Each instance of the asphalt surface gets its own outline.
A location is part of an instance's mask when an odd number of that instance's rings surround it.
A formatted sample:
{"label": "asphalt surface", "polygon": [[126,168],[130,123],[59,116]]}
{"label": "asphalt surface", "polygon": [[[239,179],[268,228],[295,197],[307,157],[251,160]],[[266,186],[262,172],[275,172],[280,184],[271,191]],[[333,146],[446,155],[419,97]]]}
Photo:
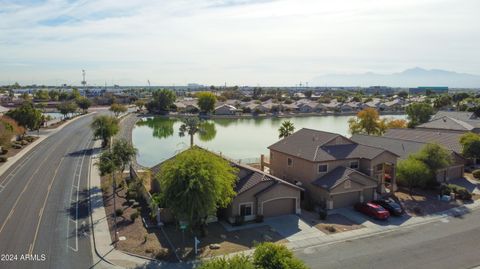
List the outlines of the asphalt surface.
{"label": "asphalt surface", "polygon": [[90,241],[88,201],[88,179],[92,139],[92,135],[89,125],[92,119],[92,115],[88,115],[69,124],[61,130],[44,140],[5,172],[0,178],[0,268],[89,268],[93,265],[92,248]]}
{"label": "asphalt surface", "polygon": [[348,241],[317,247],[312,247],[297,251],[295,255],[306,262],[312,269],[319,268],[325,269],[330,268],[408,268],[443,268],[447,269],[466,268],[472,268],[480,265],[480,211],[476,210],[460,218],[450,217],[435,222],[377,235],[372,237]]}

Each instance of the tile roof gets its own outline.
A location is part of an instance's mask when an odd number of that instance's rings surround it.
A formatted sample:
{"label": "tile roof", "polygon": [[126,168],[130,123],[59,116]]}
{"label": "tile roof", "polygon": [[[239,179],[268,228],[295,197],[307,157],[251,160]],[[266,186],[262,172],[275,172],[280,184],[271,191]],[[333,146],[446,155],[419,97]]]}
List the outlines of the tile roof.
{"label": "tile roof", "polygon": [[471,120],[465,121],[450,117],[444,116],[444,117],[435,119],[420,125],[416,127],[418,128],[435,129],[442,129],[460,131],[470,131],[476,128],[480,127],[480,121],[476,120]]}
{"label": "tile roof", "polygon": [[325,145],[330,141],[338,137],[344,137],[338,134],[304,128],[268,147],[270,149],[311,161],[323,161],[354,158],[366,158],[370,159],[375,157],[385,151],[385,150],[378,148],[363,145],[359,145],[353,142],[347,144],[333,145]]}
{"label": "tile roof", "polygon": [[342,166],[339,166],[334,169],[318,179],[312,182],[312,184],[327,190],[331,190],[340,184],[348,179],[365,186],[372,187],[376,187],[377,183],[374,179],[356,170]]}
{"label": "tile roof", "polygon": [[[242,193],[248,190],[256,185],[260,183],[269,181],[273,182],[277,184],[283,184],[302,190],[304,189],[300,187],[276,177],[260,170],[247,165],[240,164],[233,161],[225,158],[225,157],[197,146],[196,147],[223,158],[229,162],[234,167],[238,168],[238,180],[236,184],[235,189],[237,195]],[[175,158],[174,156],[150,168],[153,176],[159,173],[163,164],[167,161]]]}
{"label": "tile roof", "polygon": [[402,159],[406,159],[410,154],[414,154],[423,147],[426,143],[419,142],[400,139],[388,137],[380,136],[372,136],[368,135],[354,134],[350,139],[358,143],[369,146],[373,146],[385,149],[398,155]]}
{"label": "tile roof", "polygon": [[431,120],[433,120],[445,117],[445,116],[448,117],[464,121],[470,120],[474,120],[477,118],[473,112],[452,111],[439,111],[434,115],[432,116]]}
{"label": "tile roof", "polygon": [[437,143],[444,146],[444,147],[457,153],[461,154],[462,150],[462,147],[459,141],[463,133],[459,132],[422,129],[398,128],[390,129],[383,135],[386,137],[394,138],[423,143]]}

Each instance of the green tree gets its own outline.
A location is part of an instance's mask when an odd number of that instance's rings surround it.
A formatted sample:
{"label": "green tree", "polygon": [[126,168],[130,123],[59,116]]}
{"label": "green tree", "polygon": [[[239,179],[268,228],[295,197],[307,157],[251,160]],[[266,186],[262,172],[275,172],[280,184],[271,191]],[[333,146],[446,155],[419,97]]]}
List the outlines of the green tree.
{"label": "green tree", "polygon": [[116,164],[119,168],[120,169],[125,170],[127,166],[133,159],[136,155],[137,153],[137,149],[126,140],[124,139],[118,139],[120,140],[115,140],[112,146],[112,151],[115,156]]}
{"label": "green tree", "polygon": [[144,100],[138,99],[140,100],[135,101],[135,105],[137,108],[137,109],[141,111],[145,105],[146,104]]}
{"label": "green tree", "polygon": [[81,95],[78,89],[77,88],[73,88],[68,98],[68,99],[73,100],[75,100],[81,97]]}
{"label": "green tree", "polygon": [[166,89],[162,89],[154,92],[153,93],[153,100],[146,105],[147,109],[152,113],[162,113],[170,111],[170,110],[176,99],[176,93],[171,90]]}
{"label": "green tree", "polygon": [[92,101],[86,97],[81,97],[76,100],[77,105],[78,105],[83,111],[85,114],[88,110],[90,106],[91,108],[92,102]]}
{"label": "green tree", "polygon": [[202,112],[204,113],[208,113],[212,112],[215,108],[215,104],[217,99],[215,95],[211,92],[201,92],[197,94],[197,98],[198,98],[197,104]]}
{"label": "green tree", "polygon": [[194,135],[198,133],[203,133],[204,131],[202,124],[202,121],[197,117],[187,117],[183,119],[182,118],[182,123],[179,129],[179,137],[184,137],[187,133],[190,137],[190,147],[194,147]]}
{"label": "green tree", "polygon": [[35,98],[40,100],[47,101],[51,98],[50,97],[48,93],[48,91],[44,90],[37,90],[34,94],[34,96]]}
{"label": "green tree", "polygon": [[311,90],[307,90],[303,92],[305,93],[304,94],[306,98],[310,99],[312,97],[313,93],[313,91]]}
{"label": "green tree", "polygon": [[434,114],[434,111],[430,104],[424,103],[413,103],[406,107],[406,114],[408,115],[409,123],[409,127],[413,128],[414,127],[420,124],[422,124],[429,121],[431,116]]}
{"label": "green tree", "polygon": [[48,92],[50,100],[55,101],[57,101],[59,99],[59,95],[60,95],[59,91],[55,90],[51,90]]}
{"label": "green tree", "polygon": [[399,162],[397,168],[396,174],[397,178],[397,183],[400,185],[406,186],[409,190],[411,196],[413,188],[418,187],[425,187],[429,178],[431,177],[431,173],[427,165],[421,161],[412,156],[406,159]]}
{"label": "green tree", "polygon": [[30,130],[37,130],[40,128],[42,121],[42,114],[40,110],[34,107],[33,103],[29,102],[24,102],[21,106],[15,109],[9,111],[5,114],[13,119],[20,125]]}
{"label": "green tree", "polygon": [[214,154],[199,148],[190,148],[164,163],[161,168],[161,173],[158,174],[158,178],[165,201],[167,207],[171,209],[178,219],[188,221],[191,227],[203,227],[208,216],[215,213],[218,208],[224,208],[229,205],[235,195],[234,187],[237,177],[238,170],[230,165],[228,161]]}
{"label": "green tree", "polygon": [[276,244],[271,242],[266,242],[261,244],[257,245],[253,255],[253,263],[256,268],[267,269],[306,269],[308,268],[302,261],[295,257],[291,251],[285,246],[280,244]]}
{"label": "green tree", "polygon": [[433,102],[435,108],[438,109],[451,105],[452,101],[452,97],[447,94],[443,95],[441,95],[435,98],[435,99]]}
{"label": "green tree", "polygon": [[94,136],[102,139],[102,146],[105,147],[109,144],[111,137],[112,137],[118,133],[119,129],[119,122],[117,118],[105,115],[99,115],[101,116],[96,116],[91,124],[91,127],[94,133]]}
{"label": "green tree", "polygon": [[114,113],[115,117],[117,117],[118,118],[121,113],[125,113],[128,110],[126,106],[121,104],[115,103],[113,104],[112,104],[109,110]]}
{"label": "green tree", "polygon": [[[452,162],[451,155],[449,151],[440,145],[435,143],[431,143],[426,145],[418,152],[413,156],[418,160],[422,161],[430,170],[433,177],[439,169],[443,169],[449,166]],[[431,178],[432,182],[436,178]]]}
{"label": "green tree", "polygon": [[76,112],[78,109],[78,107],[76,103],[72,101],[67,101],[69,102],[64,102],[57,105],[57,108],[61,114],[62,114],[64,119],[67,118],[68,114],[72,114]]}
{"label": "green tree", "polygon": [[408,96],[408,92],[404,91],[402,91],[398,93],[398,96],[402,98],[407,98]]}
{"label": "green tree", "polygon": [[105,151],[100,154],[99,158],[99,162],[97,164],[101,176],[109,175],[113,173],[113,172],[117,170],[117,167],[115,161],[115,156],[113,152],[109,151]]}
{"label": "green tree", "polygon": [[294,133],[295,127],[293,123],[291,121],[287,120],[282,122],[281,126],[278,131],[279,131],[279,138],[284,138]]}
{"label": "green tree", "polygon": [[473,158],[475,159],[480,158],[480,136],[477,134],[471,132],[467,132],[460,137],[460,143],[462,146],[462,153],[465,157],[469,158]]}

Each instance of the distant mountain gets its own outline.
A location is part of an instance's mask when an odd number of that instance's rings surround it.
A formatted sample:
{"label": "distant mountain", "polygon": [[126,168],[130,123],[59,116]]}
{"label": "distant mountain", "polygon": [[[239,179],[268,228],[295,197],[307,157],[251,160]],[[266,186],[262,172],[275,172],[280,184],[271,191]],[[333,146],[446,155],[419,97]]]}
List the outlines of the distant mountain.
{"label": "distant mountain", "polygon": [[379,85],[383,86],[400,87],[434,86],[446,86],[454,88],[480,88],[480,76],[437,69],[433,69],[429,70],[417,67],[398,73],[388,74],[380,74],[369,72],[361,74],[336,74],[324,75],[316,77],[312,80],[311,85],[320,86],[363,86],[363,87]]}

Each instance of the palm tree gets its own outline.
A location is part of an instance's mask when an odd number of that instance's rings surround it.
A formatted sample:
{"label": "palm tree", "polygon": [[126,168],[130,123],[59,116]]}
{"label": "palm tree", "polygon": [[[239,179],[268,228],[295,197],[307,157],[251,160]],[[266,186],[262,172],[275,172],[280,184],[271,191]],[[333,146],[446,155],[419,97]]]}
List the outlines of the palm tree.
{"label": "palm tree", "polygon": [[193,147],[194,143],[194,142],[193,138],[195,134],[199,132],[203,132],[203,130],[202,123],[198,117],[189,117],[182,119],[182,124],[179,129],[179,136],[182,137],[186,135],[187,133],[190,137],[190,147]]}
{"label": "palm tree", "polygon": [[279,129],[279,138],[284,138],[292,134],[294,134],[293,133],[295,129],[294,125],[291,121],[287,120],[287,121],[282,122],[282,124],[280,128]]}

